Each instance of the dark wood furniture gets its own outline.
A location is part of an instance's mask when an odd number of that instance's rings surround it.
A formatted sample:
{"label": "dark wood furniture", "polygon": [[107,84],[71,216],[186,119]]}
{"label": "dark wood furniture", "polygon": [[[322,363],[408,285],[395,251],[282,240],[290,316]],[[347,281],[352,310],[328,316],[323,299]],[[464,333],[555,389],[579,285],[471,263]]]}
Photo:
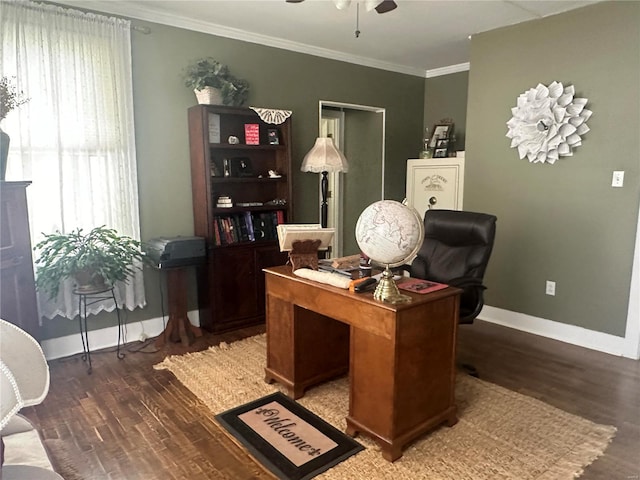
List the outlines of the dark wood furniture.
{"label": "dark wood furniture", "polygon": [[266,269],[266,291],[267,365],[265,369],[265,381],[282,383],[294,399],[302,396],[307,388],[349,371],[350,380],[349,409],[346,432],[353,436],[362,433],[369,435],[381,446],[383,458],[393,461],[401,457],[403,448],[411,441],[442,423],[452,427],[457,421],[454,397],[456,337],[460,290],[452,287],[424,295],[410,293],[412,303],[393,305],[373,300],[373,293],[358,294],[294,276],[289,265]]}
{"label": "dark wood furniture", "polygon": [[3,181],[0,185],[1,204],[0,219],[0,314],[2,318],[17,325],[38,340],[40,336],[32,258],[32,251],[28,218],[26,187],[32,183],[27,181],[15,182],[7,182]]}
{"label": "dark wood furniture", "polygon": [[169,317],[167,323],[166,327],[162,334],[157,337],[155,344],[159,349],[164,346],[169,342],[182,342],[183,346],[188,346],[192,344],[196,337],[202,337],[202,332],[200,327],[194,326],[190,321],[187,314],[187,298],[186,275],[186,267],[169,268],[162,269],[166,274]]}
{"label": "dark wood furniture", "polygon": [[[264,283],[263,268],[286,263],[287,255],[279,251],[275,224],[292,222],[291,151],[291,117],[278,125],[267,124],[250,108],[197,105],[189,109],[189,130],[194,223],[195,235],[204,237],[207,244],[207,264],[198,268],[198,297],[201,327],[211,331],[219,332],[264,322]],[[245,126],[249,124],[257,124],[259,128],[259,145],[246,145]],[[278,130],[279,144],[269,144],[268,130]],[[231,208],[217,207],[220,197],[230,197],[233,203]],[[239,144],[228,143],[231,136],[237,137]]]}

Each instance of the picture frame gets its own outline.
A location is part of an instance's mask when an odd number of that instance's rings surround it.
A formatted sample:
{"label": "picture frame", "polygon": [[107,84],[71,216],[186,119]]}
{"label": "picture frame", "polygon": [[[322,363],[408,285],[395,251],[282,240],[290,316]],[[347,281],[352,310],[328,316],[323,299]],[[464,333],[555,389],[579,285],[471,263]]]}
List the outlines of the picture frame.
{"label": "picture frame", "polygon": [[268,144],[273,145],[278,145],[280,144],[279,139],[279,134],[278,129],[272,128],[274,129],[269,129],[267,130],[268,136]]}
{"label": "picture frame", "polygon": [[436,144],[435,148],[437,149],[448,148],[449,140],[448,138],[440,138],[436,139]]}
{"label": "picture frame", "polygon": [[448,150],[445,146],[445,148],[436,148],[434,151],[433,158],[446,158],[448,155]]}
{"label": "picture frame", "polygon": [[433,125],[432,134],[428,147],[436,149],[437,139],[449,139],[453,131],[454,127],[454,123],[442,123]]}
{"label": "picture frame", "polygon": [[254,175],[252,166],[251,159],[247,157],[235,157],[230,159],[230,176],[235,177],[253,177]]}

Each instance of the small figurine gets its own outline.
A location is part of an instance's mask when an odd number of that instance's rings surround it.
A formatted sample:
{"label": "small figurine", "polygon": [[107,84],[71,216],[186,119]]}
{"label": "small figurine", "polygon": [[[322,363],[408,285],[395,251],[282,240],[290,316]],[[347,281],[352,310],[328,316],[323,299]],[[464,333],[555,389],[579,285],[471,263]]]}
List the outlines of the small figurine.
{"label": "small figurine", "polygon": [[234,145],[239,144],[239,140],[238,137],[232,135],[228,137],[228,143]]}

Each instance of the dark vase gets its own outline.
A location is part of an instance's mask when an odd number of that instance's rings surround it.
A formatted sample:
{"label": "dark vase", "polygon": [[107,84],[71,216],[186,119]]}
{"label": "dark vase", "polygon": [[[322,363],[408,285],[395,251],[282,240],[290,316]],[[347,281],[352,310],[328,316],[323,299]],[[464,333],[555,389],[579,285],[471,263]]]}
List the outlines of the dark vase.
{"label": "dark vase", "polygon": [[9,135],[0,129],[0,176],[1,174],[0,180],[4,182],[5,178],[7,165],[7,161],[9,146],[10,139]]}

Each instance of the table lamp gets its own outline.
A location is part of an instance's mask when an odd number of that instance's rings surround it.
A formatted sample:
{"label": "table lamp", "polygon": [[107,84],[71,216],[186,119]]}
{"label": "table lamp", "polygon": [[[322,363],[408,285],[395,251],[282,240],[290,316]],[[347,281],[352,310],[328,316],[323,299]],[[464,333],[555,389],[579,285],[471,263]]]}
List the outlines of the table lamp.
{"label": "table lamp", "polygon": [[319,137],[312,148],[305,156],[302,163],[301,171],[305,172],[322,173],[321,186],[321,193],[322,197],[321,204],[321,225],[323,229],[327,227],[328,206],[327,202],[328,186],[328,172],[348,172],[348,162],[344,155],[335,145],[332,138],[327,138]]}

